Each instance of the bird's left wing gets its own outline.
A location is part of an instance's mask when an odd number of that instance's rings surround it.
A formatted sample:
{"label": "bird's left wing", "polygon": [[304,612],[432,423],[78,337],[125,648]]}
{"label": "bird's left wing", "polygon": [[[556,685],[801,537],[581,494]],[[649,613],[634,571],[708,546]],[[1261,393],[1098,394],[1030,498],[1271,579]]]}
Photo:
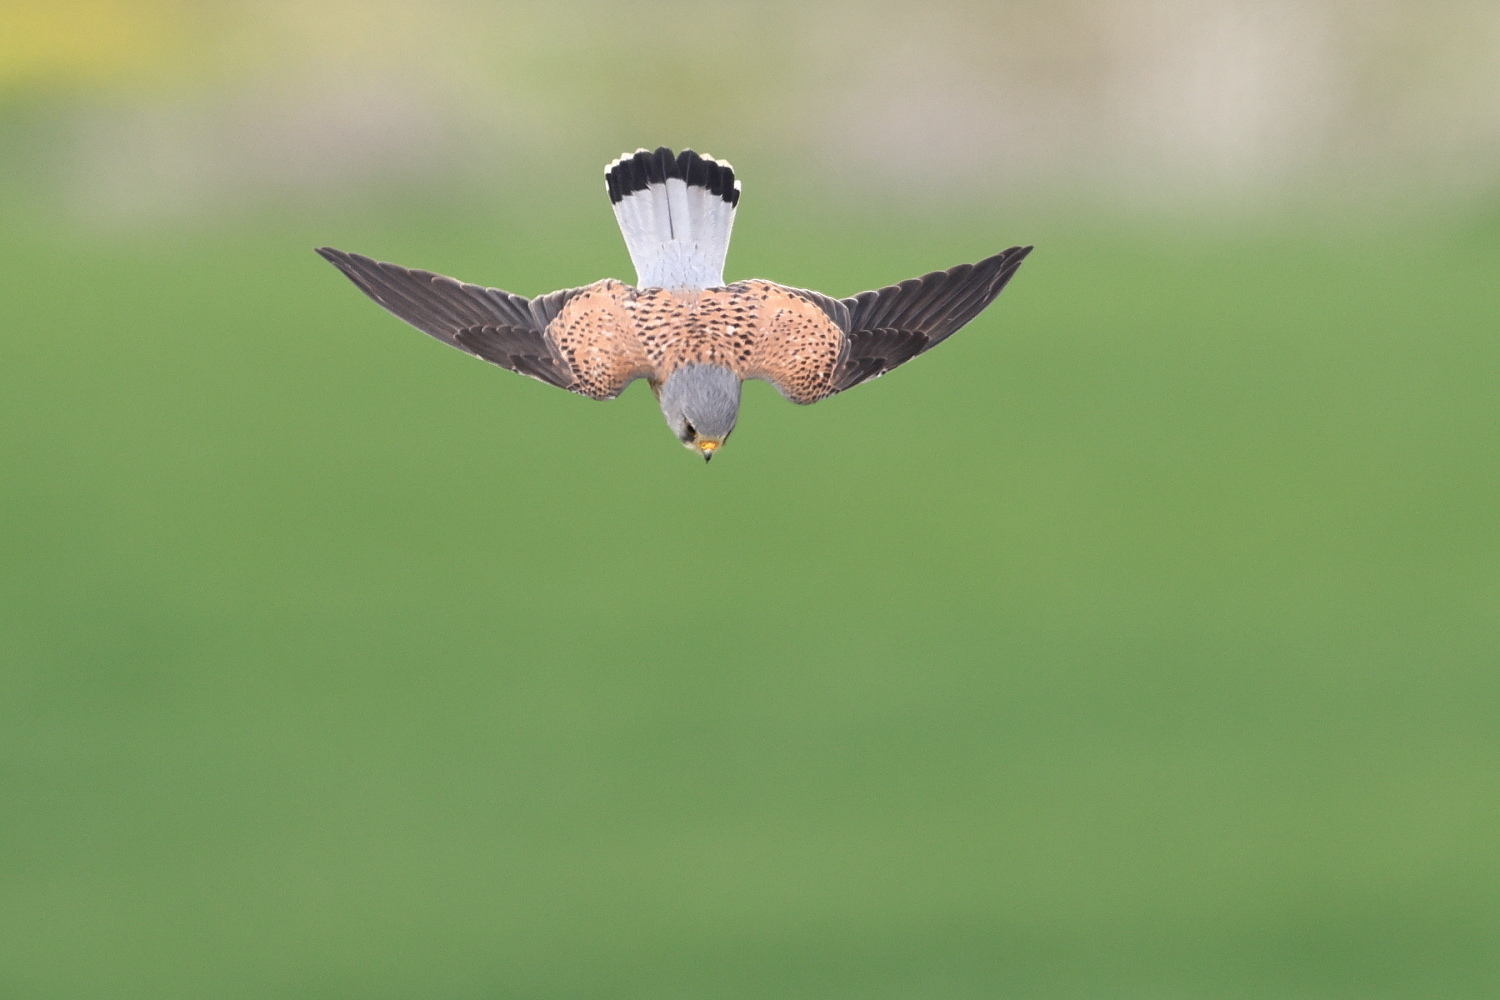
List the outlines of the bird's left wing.
{"label": "bird's left wing", "polygon": [[[799,373],[789,369],[775,348],[798,334],[798,326],[813,327],[797,309],[780,309],[759,338],[765,354],[780,364],[763,365],[754,377],[766,378],[793,402],[810,403],[874,379],[938,344],[975,317],[999,295],[1032,247],[1014,247],[973,264],[964,264],[843,299],[835,299],[817,292],[782,287],[780,291],[817,307],[836,330],[836,342],[825,347],[827,362],[815,376],[805,363]],[[800,361],[815,353],[801,348],[791,354]]]}
{"label": "bird's left wing", "polygon": [[534,299],[376,260],[324,246],[316,251],[339,269],[368,296],[392,314],[434,338],[498,366],[592,398],[613,399],[631,380],[645,374],[644,354],[632,332],[630,322],[618,305],[626,286],[612,280],[554,292]]}

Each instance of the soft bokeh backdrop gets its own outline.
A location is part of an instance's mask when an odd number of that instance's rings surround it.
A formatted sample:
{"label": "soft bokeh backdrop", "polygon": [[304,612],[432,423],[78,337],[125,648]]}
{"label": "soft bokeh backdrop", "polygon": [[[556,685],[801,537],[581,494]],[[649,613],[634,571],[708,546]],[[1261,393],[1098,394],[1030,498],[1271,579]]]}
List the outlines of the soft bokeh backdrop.
{"label": "soft bokeh backdrop", "polygon": [[[1177,1],[960,4],[217,3],[2,0],[0,15],[0,997],[631,997],[1489,997],[1500,987],[1500,279],[1500,14],[1492,3]],[[310,251],[324,242],[528,294],[631,272],[602,191],[601,166],[621,151],[662,142],[731,158],[746,184],[728,270],[846,294],[1027,242],[1039,247],[997,305],[950,342],[887,379],[806,410],[751,384],[739,433],[709,468],[682,452],[641,386],[605,407],[474,362],[387,318]]]}

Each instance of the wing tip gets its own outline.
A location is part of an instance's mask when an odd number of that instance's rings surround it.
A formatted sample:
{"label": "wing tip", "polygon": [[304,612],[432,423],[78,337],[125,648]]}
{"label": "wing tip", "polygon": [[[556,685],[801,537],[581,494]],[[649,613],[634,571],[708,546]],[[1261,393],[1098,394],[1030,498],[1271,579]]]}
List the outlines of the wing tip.
{"label": "wing tip", "polygon": [[992,286],[996,296],[1003,290],[1020,266],[1033,250],[1035,246],[1029,245],[1012,247],[996,256],[1000,261]]}
{"label": "wing tip", "polygon": [[973,266],[978,268],[994,264],[1004,267],[1015,268],[1035,249],[1034,245],[1015,245],[976,262]]}
{"label": "wing tip", "polygon": [[321,257],[345,273],[352,276],[352,272],[378,267],[378,262],[371,258],[355,253],[340,250],[330,246],[314,247],[315,252]]}

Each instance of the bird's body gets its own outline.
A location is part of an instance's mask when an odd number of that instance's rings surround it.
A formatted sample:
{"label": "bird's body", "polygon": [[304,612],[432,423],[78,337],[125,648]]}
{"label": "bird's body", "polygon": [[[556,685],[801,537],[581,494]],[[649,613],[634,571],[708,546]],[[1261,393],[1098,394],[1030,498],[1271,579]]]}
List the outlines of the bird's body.
{"label": "bird's body", "polygon": [[842,300],[760,279],[723,284],[722,269],[740,189],[729,166],[687,151],[675,157],[665,148],[621,158],[606,169],[606,185],[639,278],[637,287],[609,279],[531,299],[327,248],[318,250],[381,306],[435,338],[497,365],[594,399],[612,399],[637,378],[648,379],[674,432],[686,446],[710,459],[734,426],[741,380],[764,379],[793,403],[811,403],[878,376],[943,340],[995,299],[1031,247],[1015,247],[989,258]]}

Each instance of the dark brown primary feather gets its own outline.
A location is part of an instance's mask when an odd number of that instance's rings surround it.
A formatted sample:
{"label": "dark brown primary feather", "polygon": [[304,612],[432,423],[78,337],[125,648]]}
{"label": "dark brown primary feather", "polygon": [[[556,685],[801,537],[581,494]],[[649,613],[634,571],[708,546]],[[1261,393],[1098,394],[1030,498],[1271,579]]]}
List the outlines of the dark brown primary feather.
{"label": "dark brown primary feather", "polygon": [[568,289],[531,299],[496,289],[480,287],[426,271],[410,269],[326,247],[316,251],[340,269],[352,282],[383,308],[430,336],[504,368],[564,388],[573,388],[575,375],[545,330],[578,289]]}
{"label": "dark brown primary feather", "polygon": [[997,297],[1032,247],[1014,247],[974,264],[965,264],[839,300],[813,292],[799,292],[821,307],[844,335],[825,395],[837,393],[881,375],[941,342],[976,316]]}

